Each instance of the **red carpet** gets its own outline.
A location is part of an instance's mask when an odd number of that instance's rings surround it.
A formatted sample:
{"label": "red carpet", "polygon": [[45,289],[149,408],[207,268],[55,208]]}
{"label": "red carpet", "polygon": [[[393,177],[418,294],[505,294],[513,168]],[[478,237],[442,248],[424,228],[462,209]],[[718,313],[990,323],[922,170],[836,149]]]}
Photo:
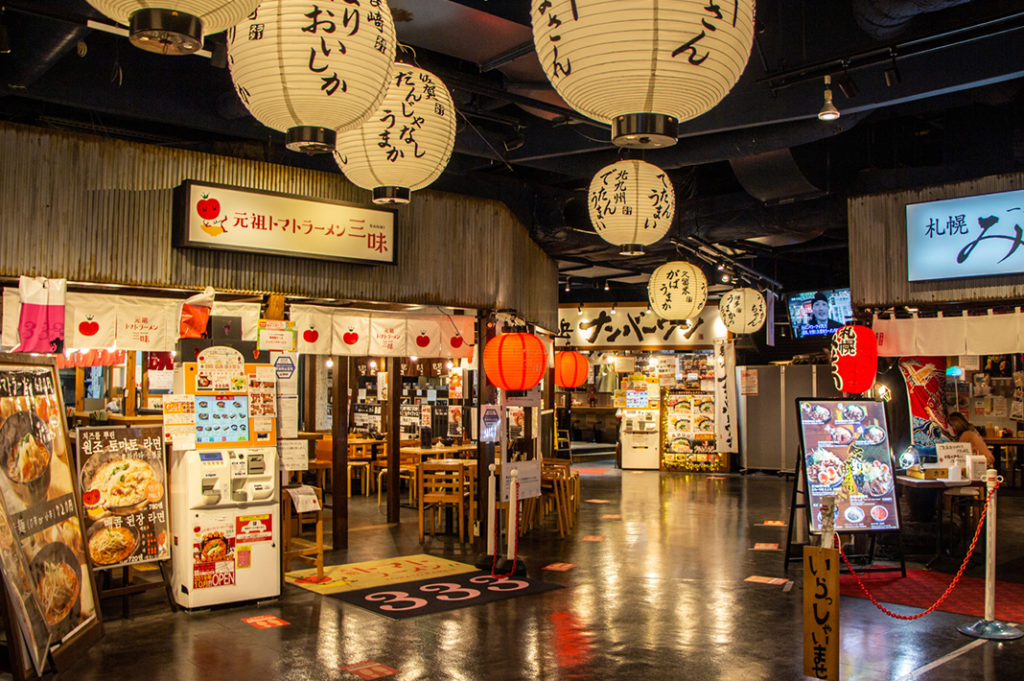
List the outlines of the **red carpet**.
{"label": "red carpet", "polygon": [[[952,575],[921,570],[907,569],[907,578],[902,578],[899,572],[888,572],[862,576],[862,580],[874,597],[882,603],[902,605],[925,609],[931,606],[943,593],[952,579]],[[958,585],[938,610],[980,617],[984,617],[984,580],[975,578],[963,577]],[[996,585],[996,619],[1019,623],[1024,621],[1024,584],[998,581]],[[840,593],[844,596],[866,598],[851,575],[843,574],[840,578]]]}
{"label": "red carpet", "polygon": [[582,475],[602,475],[609,472],[610,468],[574,468],[575,471]]}

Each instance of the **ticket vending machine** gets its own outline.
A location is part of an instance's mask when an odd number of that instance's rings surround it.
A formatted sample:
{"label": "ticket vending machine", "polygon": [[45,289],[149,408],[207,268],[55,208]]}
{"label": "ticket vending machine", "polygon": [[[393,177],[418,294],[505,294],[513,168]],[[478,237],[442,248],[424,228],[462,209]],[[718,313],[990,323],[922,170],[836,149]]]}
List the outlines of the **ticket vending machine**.
{"label": "ticket vending machine", "polygon": [[622,411],[620,430],[621,456],[621,468],[626,469],[638,469],[657,470],[660,466],[660,387],[655,379],[651,380],[643,376],[631,376],[625,381],[625,407]]}
{"label": "ticket vending machine", "polygon": [[179,606],[192,608],[279,597],[281,579],[279,498],[274,370],[262,353],[256,353],[257,362],[245,362],[243,356],[253,357],[231,347],[219,346],[203,348],[195,354],[197,361],[176,365],[176,392],[194,410],[195,446],[171,451],[171,481],[172,588]]}

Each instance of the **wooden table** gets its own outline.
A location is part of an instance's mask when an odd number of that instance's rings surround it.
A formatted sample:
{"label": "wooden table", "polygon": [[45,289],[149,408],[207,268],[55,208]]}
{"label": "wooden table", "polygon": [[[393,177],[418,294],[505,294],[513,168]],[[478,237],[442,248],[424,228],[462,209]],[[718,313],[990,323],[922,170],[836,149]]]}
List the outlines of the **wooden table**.
{"label": "wooden table", "polygon": [[[966,480],[924,479],[903,475],[897,475],[895,479],[897,485],[904,487],[918,489],[942,489],[961,488],[976,485],[984,485],[984,482]],[[943,514],[940,495],[937,507],[933,513],[937,512],[938,518],[937,522],[936,543],[935,554],[925,564],[927,568],[932,564],[943,554],[944,532]]]}
{"label": "wooden table", "polygon": [[433,455],[436,456],[450,454],[457,454],[465,450],[465,445],[455,446],[435,446],[430,448],[416,447],[401,447],[400,452],[404,454],[419,456],[421,460],[426,459]]}

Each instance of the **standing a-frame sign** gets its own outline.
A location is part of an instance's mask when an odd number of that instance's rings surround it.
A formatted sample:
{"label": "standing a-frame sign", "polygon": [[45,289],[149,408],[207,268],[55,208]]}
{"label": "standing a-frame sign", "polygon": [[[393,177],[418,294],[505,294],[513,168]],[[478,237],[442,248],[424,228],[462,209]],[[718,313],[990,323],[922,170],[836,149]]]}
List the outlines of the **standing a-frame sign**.
{"label": "standing a-frame sign", "polygon": [[[900,517],[895,485],[895,469],[886,418],[885,404],[879,401],[859,399],[841,400],[833,399],[797,398],[796,403],[798,428],[801,442],[790,515],[789,532],[784,560],[787,568],[790,560],[795,509],[800,506],[806,508],[806,517],[811,533],[821,533],[823,500],[830,495],[835,498],[834,526],[837,533],[872,533],[872,550],[877,533],[900,532]],[[795,504],[798,490],[805,494],[806,502],[801,505]],[[805,491],[797,489],[802,475]]]}

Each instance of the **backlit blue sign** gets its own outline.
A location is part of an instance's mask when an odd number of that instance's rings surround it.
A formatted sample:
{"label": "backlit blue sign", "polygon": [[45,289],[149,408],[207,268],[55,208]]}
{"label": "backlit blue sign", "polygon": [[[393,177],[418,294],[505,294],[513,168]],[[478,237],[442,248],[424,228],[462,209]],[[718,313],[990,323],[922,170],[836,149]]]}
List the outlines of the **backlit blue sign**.
{"label": "backlit blue sign", "polygon": [[916,281],[1018,273],[1024,271],[1024,204],[1023,190],[906,205],[907,233],[908,281]]}

